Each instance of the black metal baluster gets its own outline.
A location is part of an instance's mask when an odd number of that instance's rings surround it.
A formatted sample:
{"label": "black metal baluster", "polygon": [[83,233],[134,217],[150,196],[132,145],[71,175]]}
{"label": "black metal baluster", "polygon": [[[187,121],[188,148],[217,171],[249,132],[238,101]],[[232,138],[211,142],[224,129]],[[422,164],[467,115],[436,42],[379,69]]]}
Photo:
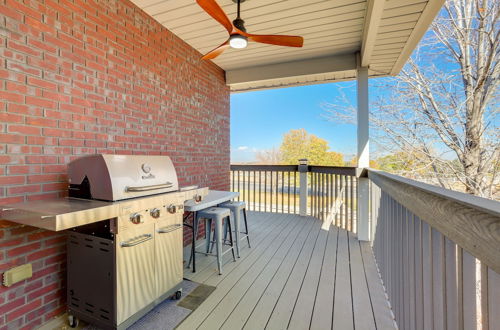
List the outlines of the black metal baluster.
{"label": "black metal baluster", "polygon": [[345,206],[344,199],[344,195],[343,191],[344,187],[344,177],[342,174],[339,179],[340,180],[340,184],[339,197],[342,201],[342,204],[340,208],[340,226],[342,229],[346,229],[344,227],[344,210]]}
{"label": "black metal baluster", "polygon": [[238,197],[238,201],[242,200],[241,199],[240,196],[241,198],[240,185],[240,172],[238,169],[238,173],[237,177],[238,175],[237,186],[237,190],[239,194]]}
{"label": "black metal baluster", "polygon": [[317,217],[317,175],[316,173],[312,173],[313,189],[312,194],[313,198],[312,203],[313,201],[313,216],[316,217]]}
{"label": "black metal baluster", "polygon": [[282,201],[282,208],[281,212],[284,213],[284,196],[285,198],[284,192],[284,188],[285,174],[284,176],[285,172],[283,170],[281,173],[281,184],[282,182],[281,187],[282,187],[281,191]]}
{"label": "black metal baluster", "polygon": [[262,172],[260,171],[258,171],[259,175],[259,212],[261,212],[262,200],[262,192],[261,185],[262,181],[261,176]]}
{"label": "black metal baluster", "polygon": [[273,202],[272,195],[273,197],[273,171],[270,171],[270,212],[273,212],[272,204]]}
{"label": "black metal baluster", "polygon": [[248,171],[248,176],[247,189],[248,187],[247,192],[248,190],[247,195],[248,203],[250,203],[251,194],[250,185],[251,171]]}
{"label": "black metal baluster", "polygon": [[294,172],[294,214],[296,214],[296,191],[297,193],[296,188],[296,184],[297,172]]}
{"label": "black metal baluster", "polygon": [[335,220],[336,226],[340,227],[339,216],[340,208],[337,209],[337,202],[339,186],[339,175],[335,175],[335,190],[334,194],[335,202]]}
{"label": "black metal baluster", "polygon": [[253,209],[255,212],[256,208],[256,171],[253,171]]}
{"label": "black metal baluster", "polygon": [[288,194],[288,211],[289,215],[291,213],[290,210],[290,171],[288,171],[288,183],[287,181],[288,190],[287,188]]}
{"label": "black metal baluster", "polygon": [[276,209],[276,213],[279,213],[279,181],[280,173],[281,172],[277,171],[274,173],[276,174],[275,189]]}
{"label": "black metal baluster", "polygon": [[264,171],[264,212],[267,212],[267,171]]}

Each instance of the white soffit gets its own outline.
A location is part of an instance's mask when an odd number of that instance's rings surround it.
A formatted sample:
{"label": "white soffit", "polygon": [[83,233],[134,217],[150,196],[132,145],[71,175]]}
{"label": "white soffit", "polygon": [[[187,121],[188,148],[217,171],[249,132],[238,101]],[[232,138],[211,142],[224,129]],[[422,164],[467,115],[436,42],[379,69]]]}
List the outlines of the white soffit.
{"label": "white soffit", "polygon": [[[299,35],[304,37],[304,47],[298,48],[251,43],[244,50],[229,49],[213,61],[225,71],[227,83],[233,92],[355,79],[357,64],[370,67],[369,77],[397,75],[442,6],[444,0],[271,0],[246,0],[241,6],[241,14],[249,33]],[[200,8],[195,0],[131,0],[139,7],[202,54],[206,53],[228,39],[227,31]],[[236,16],[236,4],[231,0],[216,0],[232,21]]]}

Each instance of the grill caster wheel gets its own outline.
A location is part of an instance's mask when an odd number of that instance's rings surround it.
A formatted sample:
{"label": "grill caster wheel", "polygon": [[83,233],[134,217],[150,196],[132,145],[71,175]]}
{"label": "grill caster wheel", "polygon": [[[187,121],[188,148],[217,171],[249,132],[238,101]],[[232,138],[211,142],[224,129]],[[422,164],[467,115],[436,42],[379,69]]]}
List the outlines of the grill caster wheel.
{"label": "grill caster wheel", "polygon": [[68,315],[68,321],[69,325],[71,328],[75,328],[78,327],[79,323],[79,319],[73,315]]}
{"label": "grill caster wheel", "polygon": [[182,292],[180,289],[178,292],[177,290],[174,296],[175,301],[176,300],[180,300],[182,296]]}

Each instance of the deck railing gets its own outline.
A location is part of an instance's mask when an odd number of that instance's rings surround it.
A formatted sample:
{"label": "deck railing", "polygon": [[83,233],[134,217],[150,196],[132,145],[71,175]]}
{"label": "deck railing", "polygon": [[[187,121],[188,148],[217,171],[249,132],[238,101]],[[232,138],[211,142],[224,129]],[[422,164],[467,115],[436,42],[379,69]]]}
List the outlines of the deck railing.
{"label": "deck railing", "polygon": [[306,194],[301,196],[299,187],[301,179],[298,165],[231,165],[231,189],[240,193],[239,200],[247,201],[247,208],[254,211],[297,214],[301,212],[300,200],[305,198],[305,209],[303,213],[320,219],[333,221],[336,225],[350,231],[356,232],[356,193],[357,181],[360,171],[353,167],[305,166],[306,176],[302,176],[302,180],[307,180],[307,189],[303,190]]}
{"label": "deck railing", "polygon": [[298,188],[299,182],[298,165],[231,165],[231,184],[232,190],[240,193],[239,200],[243,200],[247,202],[247,209],[254,211],[299,214],[299,192]]}
{"label": "deck railing", "polygon": [[[231,189],[240,192],[240,200],[246,200],[249,210],[309,215],[334,224],[344,229],[357,232],[357,189],[359,178],[368,176],[370,187],[369,200],[359,200],[369,208],[369,221],[362,223],[371,240],[380,275],[392,306],[396,321],[400,329],[477,329],[485,330],[500,329],[500,203],[448,190],[378,171],[342,167],[282,165],[231,165]],[[300,189],[301,180],[307,181],[307,189]]]}
{"label": "deck railing", "polygon": [[368,174],[371,184],[371,228],[374,239],[373,249],[380,273],[400,329],[500,329],[500,203],[436,187],[382,172],[369,170]]}

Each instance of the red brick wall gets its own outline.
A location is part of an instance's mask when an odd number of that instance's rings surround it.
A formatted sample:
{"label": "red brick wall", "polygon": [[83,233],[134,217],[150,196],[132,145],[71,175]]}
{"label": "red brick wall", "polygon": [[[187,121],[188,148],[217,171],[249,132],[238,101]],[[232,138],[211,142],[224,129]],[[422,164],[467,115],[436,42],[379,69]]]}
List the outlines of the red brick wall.
{"label": "red brick wall", "polygon": [[[0,0],[0,204],[19,202],[60,196],[66,188],[66,163],[81,154],[102,153],[165,154],[171,156],[177,169],[181,185],[196,184],[218,189],[229,189],[229,91],[224,82],[224,72],[215,65],[200,60],[200,54],[153,20],[127,0],[24,0]],[[65,244],[63,235],[21,226],[0,219],[0,273],[16,265],[32,262],[34,278],[8,288],[0,286],[0,328],[33,328],[64,311]]]}

